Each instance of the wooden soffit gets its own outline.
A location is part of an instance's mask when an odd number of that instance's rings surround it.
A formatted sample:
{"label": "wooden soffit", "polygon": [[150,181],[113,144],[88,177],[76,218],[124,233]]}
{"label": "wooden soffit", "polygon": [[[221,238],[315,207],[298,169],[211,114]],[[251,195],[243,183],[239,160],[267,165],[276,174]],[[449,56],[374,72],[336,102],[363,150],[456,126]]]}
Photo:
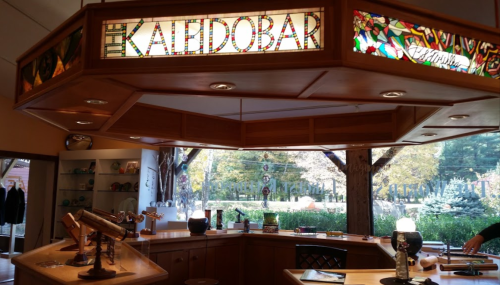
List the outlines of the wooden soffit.
{"label": "wooden soffit", "polygon": [[[498,130],[500,125],[500,31],[393,1],[336,0],[284,1],[192,1],[141,1],[89,4],[19,58],[15,108],[68,131],[152,145],[236,149],[328,150],[421,144]],[[213,90],[209,85],[221,82],[233,84],[236,88],[229,90]],[[404,96],[395,98],[381,97],[384,91],[405,91]],[[87,104],[88,99],[104,100],[107,104]],[[453,115],[464,115],[462,120],[452,120]],[[77,121],[92,122],[82,126]]]}

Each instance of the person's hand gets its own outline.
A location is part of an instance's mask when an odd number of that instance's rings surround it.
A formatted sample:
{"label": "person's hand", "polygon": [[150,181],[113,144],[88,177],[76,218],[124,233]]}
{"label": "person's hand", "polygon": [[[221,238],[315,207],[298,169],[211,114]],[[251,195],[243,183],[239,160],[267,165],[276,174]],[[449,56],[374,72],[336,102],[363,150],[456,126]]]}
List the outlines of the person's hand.
{"label": "person's hand", "polygon": [[484,241],[484,237],[480,235],[476,235],[465,243],[462,248],[464,253],[467,254],[472,253],[470,254],[474,254],[478,252],[481,246]]}

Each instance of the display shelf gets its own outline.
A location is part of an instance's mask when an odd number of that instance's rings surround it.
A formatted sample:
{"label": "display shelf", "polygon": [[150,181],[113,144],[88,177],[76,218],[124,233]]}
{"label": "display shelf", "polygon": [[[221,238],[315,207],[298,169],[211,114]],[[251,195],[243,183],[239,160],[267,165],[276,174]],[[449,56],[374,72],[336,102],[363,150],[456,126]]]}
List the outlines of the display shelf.
{"label": "display shelf", "polygon": [[118,176],[137,176],[141,173],[100,173],[97,175],[101,175]]}
{"label": "display shelf", "polygon": [[131,193],[138,194],[138,192],[134,191],[122,191],[106,190],[97,190],[97,192],[102,192],[117,193]]}
{"label": "display shelf", "polygon": [[[73,214],[79,209],[85,209],[90,211],[93,207],[80,206],[62,205],[64,200],[84,202],[82,204],[91,203],[94,207],[111,213],[123,210],[130,210],[138,214],[156,200],[158,166],[156,160],[158,152],[154,150],[144,149],[108,149],[100,150],[64,151],[59,154],[59,170],[56,201],[57,206],[54,218],[54,225],[53,236],[65,236],[65,231],[62,224],[55,222],[61,220],[63,216],[69,212]],[[121,224],[125,229],[139,231],[146,225],[142,224]],[[119,187],[129,191],[118,191]],[[112,190],[113,185],[121,185],[117,187]]]}

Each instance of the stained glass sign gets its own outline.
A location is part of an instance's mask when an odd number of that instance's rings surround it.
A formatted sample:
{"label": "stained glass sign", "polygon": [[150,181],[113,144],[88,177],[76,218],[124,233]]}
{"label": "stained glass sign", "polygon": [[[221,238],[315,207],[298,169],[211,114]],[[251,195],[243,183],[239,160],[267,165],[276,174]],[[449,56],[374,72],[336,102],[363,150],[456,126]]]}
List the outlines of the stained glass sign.
{"label": "stained glass sign", "polygon": [[132,58],[160,57],[194,55],[203,55],[297,51],[322,50],[322,32],[321,28],[322,8],[311,8],[289,11],[272,11],[248,13],[241,15],[232,14],[228,15],[209,15],[174,17],[109,20],[103,22],[103,35],[101,57],[105,59],[126,57]]}
{"label": "stained glass sign", "polygon": [[500,79],[500,45],[486,42],[419,25],[377,14],[354,10],[354,51],[392,59],[408,61],[419,64],[437,67],[458,72],[493,78]]}

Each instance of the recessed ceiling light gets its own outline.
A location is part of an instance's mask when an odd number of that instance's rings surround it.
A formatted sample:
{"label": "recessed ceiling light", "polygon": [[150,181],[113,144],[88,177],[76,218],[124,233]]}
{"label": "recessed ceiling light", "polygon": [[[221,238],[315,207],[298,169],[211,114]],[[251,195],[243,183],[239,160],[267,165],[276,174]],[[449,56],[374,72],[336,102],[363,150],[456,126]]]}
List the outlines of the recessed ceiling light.
{"label": "recessed ceiling light", "polygon": [[88,99],[84,100],[85,103],[99,105],[103,105],[108,103],[108,101],[97,99]]}
{"label": "recessed ceiling light", "polygon": [[76,121],[77,124],[85,125],[89,125],[94,123],[91,121]]}
{"label": "recessed ceiling light", "polygon": [[423,133],[422,136],[429,137],[437,136],[437,134],[435,133]]}
{"label": "recessed ceiling light", "polygon": [[448,117],[452,120],[459,120],[469,118],[469,115],[453,115]]}
{"label": "recessed ceiling light", "polygon": [[216,90],[231,90],[236,88],[236,85],[235,85],[231,83],[214,83],[210,85],[210,88]]}
{"label": "recessed ceiling light", "polygon": [[199,146],[207,146],[207,144],[200,143]]}
{"label": "recessed ceiling light", "polygon": [[404,91],[385,91],[380,93],[381,96],[387,98],[396,98],[404,96],[407,93]]}
{"label": "recessed ceiling light", "polygon": [[130,136],[131,139],[139,139],[142,137],[136,136]]}
{"label": "recessed ceiling light", "polygon": [[364,146],[364,144],[351,144],[352,147],[359,147]]}

